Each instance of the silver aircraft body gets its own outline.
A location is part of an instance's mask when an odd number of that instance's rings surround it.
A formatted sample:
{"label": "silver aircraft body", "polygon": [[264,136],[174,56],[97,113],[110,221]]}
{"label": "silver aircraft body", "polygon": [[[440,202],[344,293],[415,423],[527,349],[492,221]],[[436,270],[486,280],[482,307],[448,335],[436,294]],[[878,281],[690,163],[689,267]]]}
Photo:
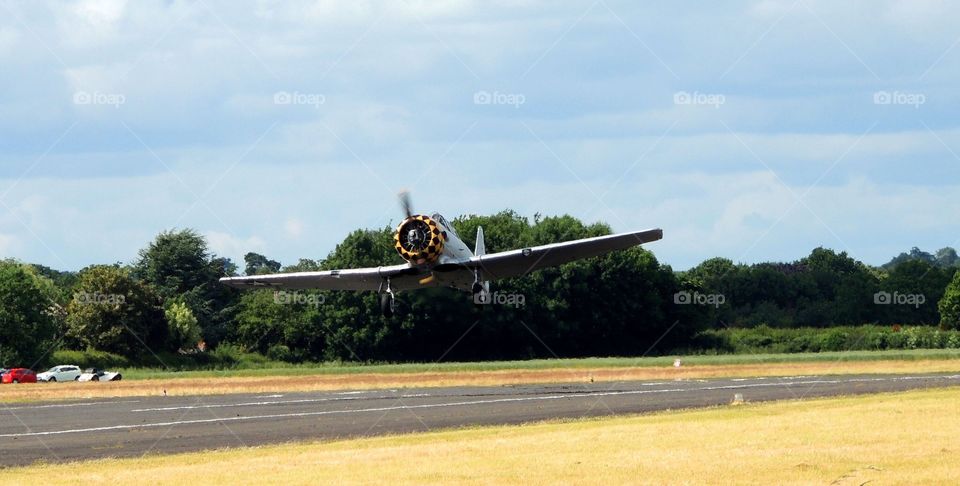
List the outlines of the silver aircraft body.
{"label": "silver aircraft body", "polygon": [[385,315],[392,315],[394,307],[394,291],[433,287],[447,287],[473,292],[481,302],[490,292],[489,281],[524,275],[533,271],[636,246],[661,239],[663,230],[653,229],[601,236],[537,246],[490,254],[486,253],[482,227],[478,228],[475,250],[471,251],[457,233],[453,226],[440,214],[427,215],[413,214],[407,194],[403,192],[401,199],[407,216],[400,224],[394,234],[395,249],[407,263],[378,267],[221,278],[222,283],[231,287],[245,289],[302,290],[308,289],[331,290],[378,291],[381,296],[381,309]]}

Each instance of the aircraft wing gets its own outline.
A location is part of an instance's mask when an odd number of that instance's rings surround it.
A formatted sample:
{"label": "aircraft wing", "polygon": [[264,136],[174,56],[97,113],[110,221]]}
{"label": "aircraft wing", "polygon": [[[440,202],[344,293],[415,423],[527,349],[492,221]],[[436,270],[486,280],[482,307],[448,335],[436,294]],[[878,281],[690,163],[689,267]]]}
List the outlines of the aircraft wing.
{"label": "aircraft wing", "polygon": [[479,268],[483,273],[483,279],[496,279],[524,275],[538,269],[556,266],[576,260],[602,255],[612,251],[624,249],[661,239],[663,234],[660,228],[641,231],[601,236],[509,251],[472,257],[465,265],[474,269]]}
{"label": "aircraft wing", "polygon": [[420,287],[419,281],[425,276],[423,271],[408,264],[355,269],[335,270],[262,275],[221,278],[220,283],[234,288],[249,289],[301,290],[306,289],[335,290],[378,290],[386,277],[390,277],[392,290],[401,290]]}

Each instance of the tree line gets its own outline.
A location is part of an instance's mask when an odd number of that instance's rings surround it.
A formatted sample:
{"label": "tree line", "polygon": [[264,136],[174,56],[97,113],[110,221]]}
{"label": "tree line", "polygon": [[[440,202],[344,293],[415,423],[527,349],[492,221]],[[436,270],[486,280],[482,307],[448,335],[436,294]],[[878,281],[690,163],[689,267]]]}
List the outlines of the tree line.
{"label": "tree line", "polygon": [[[236,291],[218,284],[219,277],[239,275],[238,264],[212,253],[203,237],[191,229],[162,232],[131,264],[94,265],[73,273],[8,260],[0,262],[0,365],[28,366],[44,360],[54,349],[99,350],[127,357],[132,362],[156,362],[173,353],[196,354],[199,348],[228,344],[283,361],[440,361],[653,354],[695,346],[697,336],[708,330],[747,328],[764,325],[776,328],[823,327],[866,324],[929,324],[952,330],[960,327],[960,258],[949,247],[932,254],[914,249],[879,267],[868,266],[845,253],[819,247],[795,262],[743,264],[716,257],[680,273],[659,262],[647,248],[635,248],[532,273],[528,276],[495,282],[494,291],[508,298],[477,307],[470,295],[445,288],[400,293],[395,317],[382,318],[375,293]],[[525,218],[510,210],[495,215],[457,217],[452,224],[467,244],[472,246],[477,227],[483,225],[488,253],[611,233],[606,224],[586,224],[570,216]],[[246,275],[388,265],[402,262],[392,247],[392,228],[354,230],[324,259],[303,259],[287,266],[257,253],[246,254],[243,271]]]}

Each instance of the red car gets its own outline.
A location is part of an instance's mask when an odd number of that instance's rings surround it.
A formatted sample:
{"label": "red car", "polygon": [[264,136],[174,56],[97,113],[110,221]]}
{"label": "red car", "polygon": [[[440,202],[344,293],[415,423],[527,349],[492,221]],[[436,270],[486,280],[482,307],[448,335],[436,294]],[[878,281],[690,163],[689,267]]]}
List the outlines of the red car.
{"label": "red car", "polygon": [[37,383],[37,378],[36,374],[33,370],[22,368],[15,368],[8,371],[2,375],[2,379],[0,379],[4,384],[13,383]]}

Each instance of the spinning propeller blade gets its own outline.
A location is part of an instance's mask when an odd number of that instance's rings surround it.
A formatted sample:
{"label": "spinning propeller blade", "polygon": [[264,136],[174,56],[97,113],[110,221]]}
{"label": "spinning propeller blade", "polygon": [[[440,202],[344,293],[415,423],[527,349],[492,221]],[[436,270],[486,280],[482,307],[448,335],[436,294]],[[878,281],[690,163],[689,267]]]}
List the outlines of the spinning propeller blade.
{"label": "spinning propeller blade", "polygon": [[409,191],[403,189],[398,196],[400,201],[401,207],[407,218],[411,217],[413,214],[412,204]]}

